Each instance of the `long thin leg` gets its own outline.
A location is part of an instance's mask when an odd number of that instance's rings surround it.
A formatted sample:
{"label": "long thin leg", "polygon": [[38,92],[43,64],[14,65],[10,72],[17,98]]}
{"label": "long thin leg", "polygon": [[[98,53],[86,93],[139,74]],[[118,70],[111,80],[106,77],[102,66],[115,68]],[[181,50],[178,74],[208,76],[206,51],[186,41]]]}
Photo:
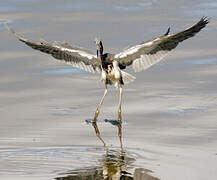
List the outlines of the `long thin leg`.
{"label": "long thin leg", "polygon": [[122,111],[121,111],[122,97],[122,89],[123,91],[121,84],[119,89],[120,91],[119,103],[118,108],[118,119],[121,124],[122,118],[122,114],[121,116]]}
{"label": "long thin leg", "polygon": [[121,84],[119,88],[120,92],[119,102],[118,109],[118,134],[120,142],[121,150],[123,148],[122,141],[122,114],[120,113],[122,113],[121,109],[122,99],[122,89],[123,91]]}
{"label": "long thin leg", "polygon": [[107,86],[105,83],[105,87],[104,94],[100,102],[97,107],[96,112],[95,110],[95,115],[93,121],[94,122],[96,122],[97,118],[99,114],[100,108],[103,102],[105,95],[106,97],[107,91]]}

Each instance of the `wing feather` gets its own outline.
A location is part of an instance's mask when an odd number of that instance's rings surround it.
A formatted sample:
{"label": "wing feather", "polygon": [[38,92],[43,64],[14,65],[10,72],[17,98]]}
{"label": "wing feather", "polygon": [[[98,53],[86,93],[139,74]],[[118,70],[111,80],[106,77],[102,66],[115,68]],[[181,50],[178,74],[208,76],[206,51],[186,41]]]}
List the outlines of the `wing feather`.
{"label": "wing feather", "polygon": [[85,49],[71,46],[67,43],[65,42],[61,43],[55,42],[51,44],[41,39],[40,42],[33,42],[26,39],[16,34],[13,29],[9,28],[7,24],[5,24],[5,25],[9,32],[19,39],[19,40],[32,48],[51,55],[55,58],[59,60],[61,60],[73,66],[84,70],[90,72],[94,73],[99,72],[101,71],[100,64],[101,66],[100,60],[93,54],[89,51]]}
{"label": "wing feather", "polygon": [[202,29],[209,23],[209,19],[205,17],[202,17],[199,22],[198,22],[189,28],[185,30],[175,34],[171,35],[169,35],[170,27],[165,34],[161,36],[150,41],[144,42],[138,45],[130,47],[126,49],[122,52],[117,54],[113,57],[118,61],[120,65],[124,66],[128,66],[133,65],[134,72],[138,72],[142,70],[145,70],[155,64],[162,60],[163,58],[181,42],[187,39],[192,37],[196,34]]}

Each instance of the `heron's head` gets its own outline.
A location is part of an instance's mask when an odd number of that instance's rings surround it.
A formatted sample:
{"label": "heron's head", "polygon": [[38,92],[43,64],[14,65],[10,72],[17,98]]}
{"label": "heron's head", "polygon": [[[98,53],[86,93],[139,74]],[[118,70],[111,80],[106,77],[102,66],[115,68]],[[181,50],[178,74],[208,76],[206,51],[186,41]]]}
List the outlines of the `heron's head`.
{"label": "heron's head", "polygon": [[99,54],[101,57],[103,54],[103,48],[102,41],[96,38],[95,39],[94,41],[98,48],[97,49],[97,58]]}
{"label": "heron's head", "polygon": [[97,38],[96,37],[94,41],[98,48],[98,49],[102,49],[103,48],[102,43],[103,42],[99,39]]}

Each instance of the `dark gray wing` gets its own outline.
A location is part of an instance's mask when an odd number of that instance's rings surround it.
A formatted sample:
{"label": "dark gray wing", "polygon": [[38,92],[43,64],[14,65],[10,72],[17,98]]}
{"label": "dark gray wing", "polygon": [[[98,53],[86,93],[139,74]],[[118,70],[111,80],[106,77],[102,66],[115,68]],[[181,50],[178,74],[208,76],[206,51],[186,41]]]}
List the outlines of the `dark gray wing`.
{"label": "dark gray wing", "polygon": [[46,42],[47,41],[42,40],[39,42],[33,42],[26,39],[16,34],[13,30],[9,28],[7,24],[5,24],[8,31],[14,35],[22,42],[23,42],[34,49],[38,50],[45,53],[50,54],[55,58],[59,60],[63,60],[65,62],[70,64],[75,67],[79,68],[92,73],[101,72],[101,65],[100,61],[97,57],[97,56],[93,54],[89,51],[82,48],[75,47],[69,46],[67,42],[59,43],[55,42],[51,44]]}
{"label": "dark gray wing", "polygon": [[161,60],[173,49],[181,42],[189,38],[194,36],[197,33],[209,23],[209,18],[208,20],[206,17],[202,17],[200,21],[189,28],[176,34],[170,35],[169,34],[170,27],[168,30],[165,34],[153,40],[141,43],[141,44],[134,46],[131,47],[118,54],[117,54],[113,57],[118,61],[120,65],[124,66],[128,66],[132,64],[135,72],[138,72],[142,70],[145,70],[151,66],[155,64]]}

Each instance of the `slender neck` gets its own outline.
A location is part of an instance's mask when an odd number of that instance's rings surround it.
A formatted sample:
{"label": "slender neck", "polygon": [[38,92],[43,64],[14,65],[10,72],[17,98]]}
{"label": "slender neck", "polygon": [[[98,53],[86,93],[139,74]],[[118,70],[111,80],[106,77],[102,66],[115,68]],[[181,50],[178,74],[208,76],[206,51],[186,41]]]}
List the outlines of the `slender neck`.
{"label": "slender neck", "polygon": [[103,54],[103,46],[101,40],[100,43],[98,45],[97,55],[98,57],[98,52],[101,57]]}

